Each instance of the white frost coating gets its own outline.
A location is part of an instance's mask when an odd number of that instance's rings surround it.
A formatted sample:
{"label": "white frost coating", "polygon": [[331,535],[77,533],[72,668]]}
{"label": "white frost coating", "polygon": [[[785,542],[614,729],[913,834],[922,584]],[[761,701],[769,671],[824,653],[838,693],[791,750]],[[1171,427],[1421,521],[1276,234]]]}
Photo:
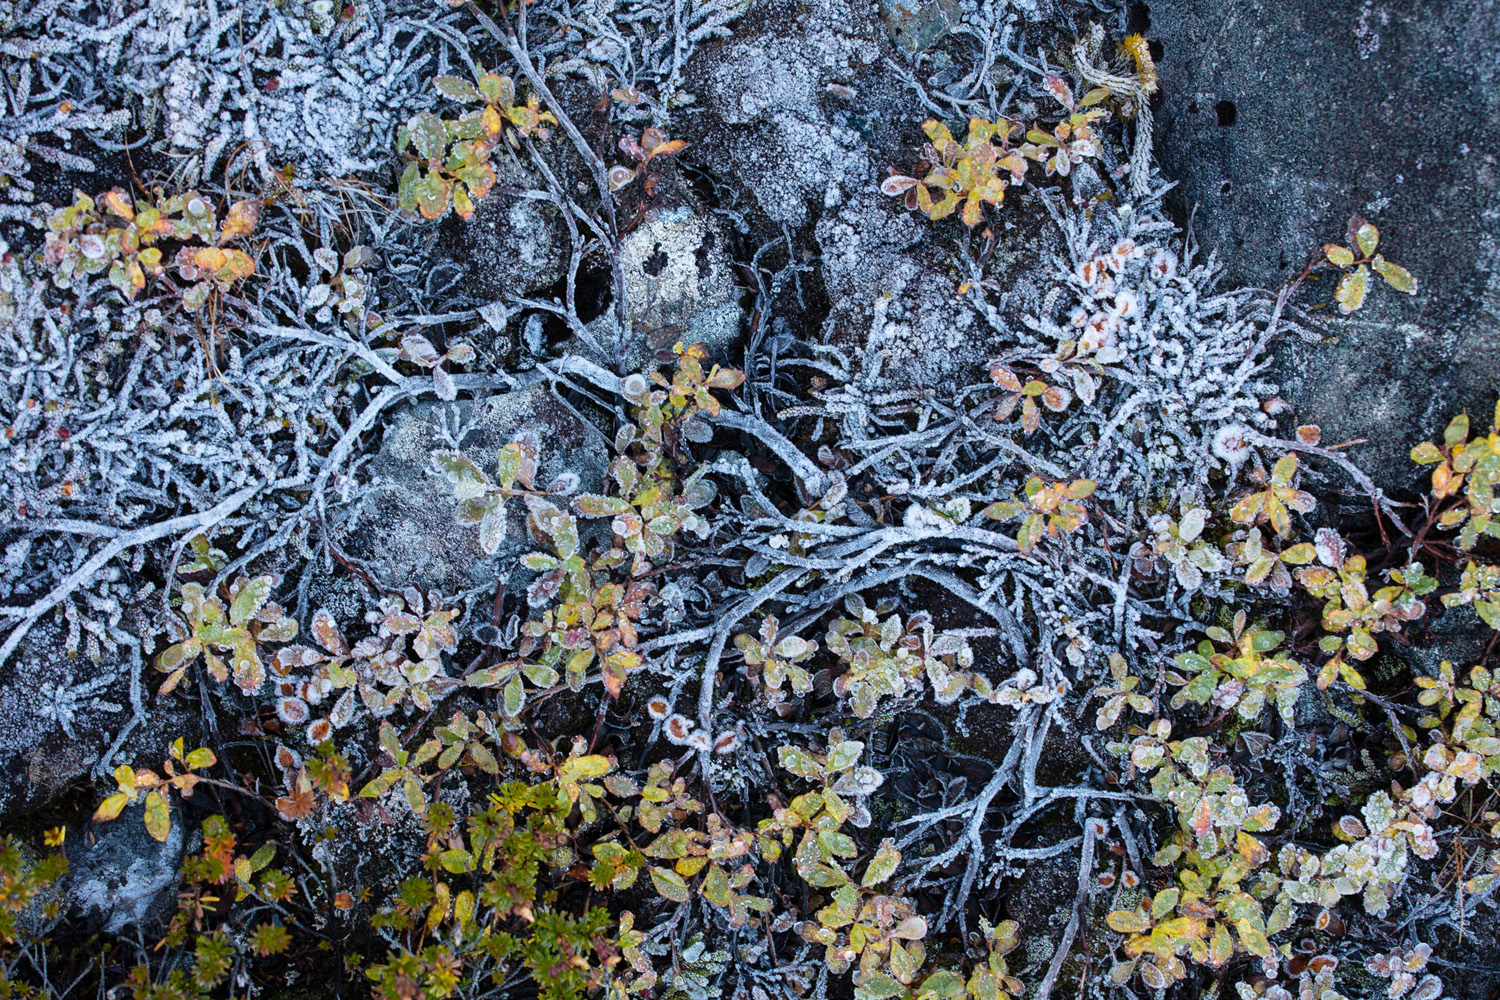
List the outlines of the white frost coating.
{"label": "white frost coating", "polygon": [[[105,933],[116,933],[142,922],[159,894],[176,881],[178,861],[182,855],[185,825],[179,816],[171,825],[166,841],[160,844],[149,841],[136,812],[128,812],[106,838],[101,839],[75,867],[76,874],[68,889],[70,897],[83,912],[102,915]],[[141,849],[141,842],[150,843],[150,850]]]}

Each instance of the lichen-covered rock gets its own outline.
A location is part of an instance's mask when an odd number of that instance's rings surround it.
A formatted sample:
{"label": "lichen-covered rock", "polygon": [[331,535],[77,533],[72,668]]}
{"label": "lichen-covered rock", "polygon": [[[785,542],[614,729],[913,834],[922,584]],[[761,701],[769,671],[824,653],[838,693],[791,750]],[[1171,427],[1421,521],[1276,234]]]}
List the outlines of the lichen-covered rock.
{"label": "lichen-covered rock", "polygon": [[[1380,227],[1383,247],[1422,283],[1415,300],[1375,287],[1368,306],[1321,345],[1295,345],[1286,351],[1281,378],[1301,420],[1321,424],[1325,441],[1369,440],[1349,453],[1381,483],[1410,487],[1421,473],[1405,459],[1410,446],[1437,431],[1461,406],[1487,416],[1500,372],[1500,270],[1495,265],[1500,239],[1500,74],[1494,54],[1500,39],[1500,8],[1490,0],[1464,0],[1418,7],[1391,0],[1161,0],[1150,4],[1149,35],[1161,42],[1162,107],[1156,148],[1184,214],[1196,207],[1195,233],[1210,248],[1218,249],[1232,279],[1272,288],[1298,271],[1324,242],[1342,239],[1349,216],[1358,211]],[[1323,282],[1315,297],[1331,300],[1332,282]]]}
{"label": "lichen-covered rock", "polygon": [[622,239],[620,249],[629,308],[627,318],[632,330],[621,370],[629,373],[654,367],[653,354],[675,342],[706,344],[714,361],[733,361],[729,354],[740,332],[743,315],[739,300],[743,290],[738,288],[726,248],[727,235],[721,221],[684,203],[650,211],[640,224]]}
{"label": "lichen-covered rock", "polygon": [[[745,186],[756,212],[752,242],[765,244],[794,231],[798,247],[815,247],[824,298],[821,339],[878,369],[871,383],[896,388],[933,388],[960,382],[995,352],[996,333],[977,321],[957,290],[963,279],[951,267],[953,242],[964,237],[956,218],[932,223],[878,189],[890,170],[912,169],[926,141],[919,125],[931,112],[915,98],[896,46],[928,47],[943,34],[934,19],[957,23],[957,7],[944,4],[863,6],[829,3],[795,14],[788,5],[772,3],[753,11],[736,38],[701,63],[699,84],[712,113],[694,148],[715,174]],[[999,238],[993,253],[1006,264],[1006,291],[1035,289],[1058,246],[1054,224],[1019,188],[996,213]]]}
{"label": "lichen-covered rock", "polygon": [[144,804],[136,803],[111,822],[93,827],[90,836],[68,837],[69,876],[65,887],[70,903],[84,914],[100,918],[105,933],[117,933],[130,926],[150,928],[170,915],[176,903],[169,890],[176,880],[185,849],[185,825],[179,810],[173,809],[173,820],[164,843],[151,838],[143,822]]}
{"label": "lichen-covered rock", "polygon": [[[166,756],[168,743],[180,733],[193,740],[202,729],[198,711],[182,712],[172,700],[148,705],[149,696],[161,677],[148,665],[149,655],[139,655],[126,643],[106,647],[90,640],[70,641],[66,625],[51,620],[42,622],[25,637],[0,682],[0,817],[23,814],[45,807],[94,774],[105,773],[121,762],[149,764]],[[162,635],[159,599],[125,609],[132,628],[146,635]],[[136,717],[136,702],[146,715]]]}
{"label": "lichen-covered rock", "polygon": [[[568,249],[567,232],[555,206],[548,202],[530,198],[489,197],[479,203],[472,217],[464,221],[453,215],[446,225],[455,235],[455,257],[464,267],[466,291],[492,301],[502,296],[527,296],[562,281]],[[513,171],[502,161],[497,161],[505,175],[499,183],[524,187],[532,186],[529,181],[510,175]]]}
{"label": "lichen-covered rock", "polygon": [[880,15],[892,38],[906,52],[914,54],[931,47],[962,20],[962,6],[955,0],[880,0]]}
{"label": "lichen-covered rock", "polygon": [[545,385],[494,396],[473,403],[412,405],[392,416],[379,451],[366,468],[372,482],[357,501],[340,514],[335,532],[340,547],[366,561],[396,586],[412,585],[450,595],[494,581],[496,566],[528,547],[524,518],[518,513],[511,517],[505,542],[495,556],[485,557],[479,546],[476,527],[457,524],[452,487],[433,470],[432,451],[459,446],[486,472],[493,472],[500,448],[520,436],[530,439],[539,450],[539,484],[567,471],[578,475],[582,490],[597,491],[602,484],[610,450],[603,434]]}
{"label": "lichen-covered rock", "polygon": [[867,6],[832,1],[798,13],[784,4],[768,4],[753,14],[758,23],[745,23],[737,39],[719,49],[701,64],[702,79],[697,88],[722,126],[704,139],[699,151],[718,168],[714,171],[747,184],[759,208],[774,222],[800,228],[820,206],[837,204],[847,191],[868,183],[873,176],[864,138],[839,109],[827,110],[848,97],[858,77],[889,48],[880,25]]}
{"label": "lichen-covered rock", "polygon": [[7,671],[7,682],[0,689],[0,766],[5,778],[0,783],[0,814],[22,813],[51,801],[88,772],[98,760],[108,740],[130,718],[124,664],[97,665],[87,660],[70,661],[64,652],[62,630],[46,624],[32,632]]}

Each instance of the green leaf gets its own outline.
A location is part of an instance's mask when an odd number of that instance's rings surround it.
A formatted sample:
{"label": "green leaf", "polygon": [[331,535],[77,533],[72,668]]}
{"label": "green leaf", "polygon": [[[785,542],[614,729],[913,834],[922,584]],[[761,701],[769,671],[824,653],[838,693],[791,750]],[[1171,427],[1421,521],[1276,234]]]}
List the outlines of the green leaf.
{"label": "green leaf", "polygon": [[1410,457],[1412,461],[1422,465],[1435,464],[1444,460],[1441,450],[1433,443],[1424,441],[1411,450]]}
{"label": "green leaf", "polygon": [[684,903],[688,901],[690,896],[689,888],[683,878],[674,871],[665,868],[651,867],[650,874],[654,885],[658,893],[663,897],[678,903]]}
{"label": "green leaf", "polygon": [[728,878],[722,867],[717,864],[713,864],[708,869],[704,876],[700,889],[701,894],[716,906],[723,908],[729,906],[732,897],[732,893]]}
{"label": "green leaf", "polygon": [[1373,268],[1391,287],[1399,291],[1414,295],[1417,291],[1417,283],[1415,278],[1404,268],[1389,261],[1377,254],[1372,261]]}
{"label": "green leaf", "polygon": [[1256,652],[1267,652],[1276,648],[1285,639],[1285,633],[1278,631],[1257,631],[1252,637],[1252,649]]}
{"label": "green leaf", "polygon": [[827,772],[832,773],[844,770],[857,763],[864,749],[864,743],[856,741],[843,741],[830,746],[826,766]]}
{"label": "green leaf", "polygon": [[1016,501],[998,501],[987,506],[981,511],[981,515],[989,519],[1002,521],[1014,519],[1022,514],[1025,509],[1023,504]]}
{"label": "green leaf", "polygon": [[1045,535],[1045,522],[1041,515],[1032,513],[1026,516],[1017,534],[1018,549],[1024,554],[1028,554]]}
{"label": "green leaf", "polygon": [[1357,629],[1350,634],[1347,640],[1347,644],[1351,654],[1361,660],[1368,659],[1378,653],[1378,644],[1370,633],[1361,629]]}
{"label": "green leaf", "polygon": [[523,447],[520,442],[512,441],[500,449],[497,458],[497,473],[501,486],[507,489],[511,488],[521,473],[524,463]]}
{"label": "green leaf", "polygon": [[437,219],[445,213],[448,207],[451,190],[450,182],[437,173],[427,173],[416,183],[415,188],[418,210],[424,218],[430,220]]}
{"label": "green leaf", "polygon": [[507,514],[504,501],[501,500],[488,506],[480,521],[479,532],[479,541],[481,549],[486,555],[492,555],[499,549],[505,538],[507,530]]}
{"label": "green leaf", "polygon": [[1470,424],[1468,416],[1464,413],[1453,418],[1444,430],[1444,447],[1452,448],[1465,442],[1469,436]]}
{"label": "green leaf", "polygon": [[1362,256],[1368,258],[1375,252],[1379,241],[1379,232],[1375,226],[1357,215],[1351,221],[1351,229],[1353,233],[1354,241]]}
{"label": "green leaf", "polygon": [[786,745],[778,748],[779,763],[782,768],[800,777],[815,780],[823,778],[825,774],[824,767],[801,749],[790,745]]}
{"label": "green leaf", "polygon": [[909,992],[907,988],[891,977],[882,973],[876,973],[865,977],[855,991],[856,1000],[891,1000],[898,997],[906,997]]}
{"label": "green leaf", "polygon": [[940,968],[929,974],[917,991],[918,1000],[958,1000],[966,995],[963,979],[956,973],[948,969]]}
{"label": "green leaf", "polygon": [[455,498],[460,500],[480,497],[485,494],[490,484],[489,479],[474,462],[461,452],[449,450],[440,450],[432,452],[432,461],[437,470],[444,475],[454,491]]}
{"label": "green leaf", "polygon": [[513,719],[517,717],[525,704],[525,690],[521,675],[517,674],[512,676],[505,686],[502,696],[502,710],[506,716]]}
{"label": "green leaf", "polygon": [[469,102],[476,102],[481,100],[479,92],[475,86],[470,82],[457,77],[444,75],[434,77],[433,82],[438,91],[449,98]]}
{"label": "green leaf", "polygon": [[1290,453],[1281,457],[1274,465],[1272,471],[1272,484],[1278,487],[1283,487],[1289,484],[1295,474],[1298,464],[1296,454]]}
{"label": "green leaf", "polygon": [[269,575],[258,577],[243,584],[233,600],[229,610],[231,623],[236,626],[243,625],[261,610],[269,595],[273,581]]}
{"label": "green leaf", "polygon": [[[406,211],[415,212],[418,204],[418,184],[421,174],[419,166],[416,162],[408,162],[404,168],[398,184],[398,206]],[[405,145],[403,140],[399,145]]]}
{"label": "green leaf", "polygon": [[899,865],[902,856],[888,837],[881,844],[875,856],[867,867],[860,885],[868,888],[878,885],[889,879]]}
{"label": "green leaf", "polygon": [[447,142],[447,128],[442,119],[430,112],[422,112],[410,119],[407,128],[412,146],[421,160],[431,161],[441,159]]}
{"label": "green leaf", "polygon": [[592,494],[582,494],[574,499],[574,507],[582,515],[586,517],[611,517],[626,513],[632,509],[630,504],[621,497],[610,497]]}
{"label": "green leaf", "polygon": [[397,769],[392,768],[383,771],[364,786],[359,793],[359,797],[372,798],[377,798],[385,794],[393,785],[396,778],[402,773]]}
{"label": "green leaf", "polygon": [[849,881],[848,874],[836,866],[823,863],[819,863],[803,874],[804,880],[813,886],[820,888],[827,888],[841,886]]}
{"label": "green leaf", "polygon": [[856,856],[858,851],[853,839],[848,835],[835,830],[821,830],[817,835],[819,846],[828,851],[831,855],[843,858],[851,858]]}

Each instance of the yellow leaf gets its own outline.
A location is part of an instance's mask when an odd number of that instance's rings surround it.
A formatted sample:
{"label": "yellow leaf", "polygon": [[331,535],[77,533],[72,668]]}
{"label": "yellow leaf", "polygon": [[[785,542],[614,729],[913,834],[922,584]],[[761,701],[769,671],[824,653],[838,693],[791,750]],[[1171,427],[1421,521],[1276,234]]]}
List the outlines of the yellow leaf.
{"label": "yellow leaf", "polygon": [[1106,922],[1110,928],[1122,934],[1135,933],[1142,933],[1151,929],[1151,925],[1146,915],[1136,910],[1122,910],[1111,911],[1106,918]]}
{"label": "yellow leaf", "polygon": [[1362,264],[1358,269],[1345,275],[1337,287],[1335,296],[1342,314],[1350,314],[1362,307],[1368,290],[1369,270]]}
{"label": "yellow leaf", "polygon": [[470,890],[464,890],[457,895],[454,905],[454,913],[457,924],[461,927],[467,927],[472,921],[475,910],[475,896]]}
{"label": "yellow leaf", "polygon": [[193,264],[201,270],[210,271],[215,271],[224,264],[227,258],[225,252],[215,247],[208,247],[197,251],[193,256]]}
{"label": "yellow leaf", "polygon": [[1340,268],[1346,268],[1352,266],[1355,258],[1352,252],[1348,248],[1332,243],[1324,245],[1325,254],[1329,262]]}
{"label": "yellow leaf", "polygon": [[601,755],[585,755],[565,761],[559,771],[559,780],[565,784],[573,784],[607,774],[611,767],[609,758]]}
{"label": "yellow leaf", "polygon": [[1241,919],[1235,922],[1235,927],[1241,942],[1250,953],[1263,958],[1272,955],[1272,948],[1264,932],[1257,928],[1248,919]]}
{"label": "yellow leaf", "polygon": [[209,748],[199,747],[190,752],[186,755],[185,762],[190,769],[196,770],[209,767],[216,763],[216,755]]}
{"label": "yellow leaf", "polygon": [[224,243],[231,239],[245,236],[253,231],[259,220],[262,203],[257,200],[246,200],[236,201],[230,208],[228,215],[220,234],[219,242]]}
{"label": "yellow leaf", "polygon": [[426,924],[429,931],[435,930],[446,919],[451,907],[451,890],[446,882],[439,882],[436,887],[435,900],[427,915]]}
{"label": "yellow leaf", "polygon": [[154,790],[147,795],[145,804],[144,821],[148,834],[159,842],[165,842],[170,830],[170,814],[165,795],[159,790]]}
{"label": "yellow leaf", "polygon": [[165,694],[170,694],[177,689],[177,685],[181,684],[181,680],[187,675],[187,667],[178,667],[170,673],[162,683],[162,687],[156,688],[156,697],[161,697]]}
{"label": "yellow leaf", "polygon": [[118,817],[129,801],[129,796],[122,792],[111,795],[104,799],[93,815],[92,821],[97,823],[110,821]]}
{"label": "yellow leaf", "polygon": [[101,200],[110,212],[128,221],[134,220],[135,215],[129,195],[120,189],[113,189],[102,196]]}
{"label": "yellow leaf", "polygon": [[1247,862],[1254,866],[1259,866],[1269,859],[1269,852],[1256,838],[1242,830],[1237,833],[1236,844],[1236,849]]}

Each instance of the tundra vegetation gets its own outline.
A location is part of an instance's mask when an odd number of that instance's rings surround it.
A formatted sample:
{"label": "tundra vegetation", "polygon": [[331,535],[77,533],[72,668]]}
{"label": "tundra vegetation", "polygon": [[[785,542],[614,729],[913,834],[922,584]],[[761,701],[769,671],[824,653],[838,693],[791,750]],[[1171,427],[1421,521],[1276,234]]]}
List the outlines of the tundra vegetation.
{"label": "tundra vegetation", "polygon": [[[20,692],[25,709],[94,754],[66,788],[7,812],[0,856],[0,997],[668,998],[938,1000],[1166,995],[1283,998],[1486,996],[1500,891],[1500,411],[1457,415],[1410,455],[1431,476],[1425,496],[1395,498],[1278,394],[1271,354],[1279,338],[1328,336],[1382,283],[1415,294],[1418,279],[1388,259],[1376,223],[1357,216],[1279,290],[1222,287],[1217,264],[1169,219],[1151,149],[1152,51],[1108,2],[1041,21],[997,0],[962,5],[942,63],[897,48],[882,56],[907,83],[882,168],[842,191],[928,253],[946,315],[985,348],[982,363],[954,362],[935,385],[896,370],[887,317],[900,297],[872,283],[867,340],[819,326],[819,261],[788,227],[752,217],[701,72],[755,13],[743,0],[471,3],[43,3],[1,5],[0,235],[2,683],[41,662],[59,679]],[[708,218],[731,250],[687,249],[689,284],[732,256],[734,329],[716,342],[695,323],[659,324],[675,251],[658,232]],[[378,547],[406,536],[465,571],[399,576]],[[428,528],[389,514],[402,459]],[[496,433],[487,415],[524,398],[552,406]],[[468,267],[478,246],[509,279],[482,292]],[[1021,264],[1006,247],[1030,239],[1048,250]]]}

